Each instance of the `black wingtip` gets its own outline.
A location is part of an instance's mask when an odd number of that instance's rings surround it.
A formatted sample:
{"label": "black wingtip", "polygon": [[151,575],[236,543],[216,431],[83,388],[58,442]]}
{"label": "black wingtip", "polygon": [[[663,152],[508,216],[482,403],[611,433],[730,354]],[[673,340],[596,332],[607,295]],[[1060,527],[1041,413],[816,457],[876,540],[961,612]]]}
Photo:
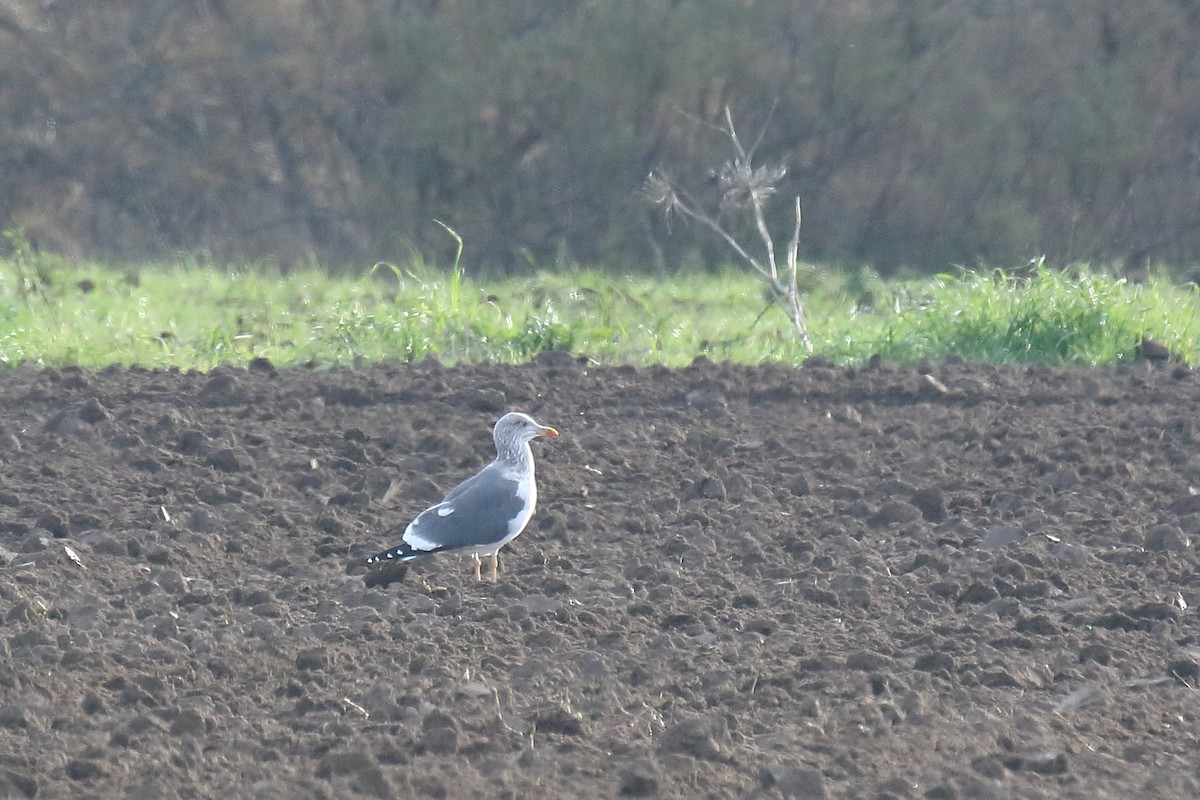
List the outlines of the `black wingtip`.
{"label": "black wingtip", "polygon": [[365,559],[366,565],[372,565],[380,563],[392,563],[408,561],[416,557],[417,553],[412,550],[407,544],[402,544],[387,550],[373,555]]}

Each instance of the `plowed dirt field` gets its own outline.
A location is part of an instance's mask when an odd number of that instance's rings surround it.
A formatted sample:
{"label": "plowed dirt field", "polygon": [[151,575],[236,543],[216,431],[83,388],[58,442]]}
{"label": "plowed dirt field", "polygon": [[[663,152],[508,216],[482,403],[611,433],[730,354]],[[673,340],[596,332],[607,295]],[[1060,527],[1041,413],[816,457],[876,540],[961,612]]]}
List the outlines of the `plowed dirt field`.
{"label": "plowed dirt field", "polygon": [[[681,797],[750,798],[1197,798],[1200,790],[1200,378],[1181,366],[1141,364],[1110,370],[987,367],[951,362],[926,369],[698,365],[682,370],[589,367],[561,354],[524,367],[385,366],[342,371],[277,371],[268,363],[207,373],[12,369],[0,375],[0,798]],[[535,441],[541,506],[526,533],[502,551],[500,583],[475,582],[468,560],[444,554],[381,572],[362,567],[362,557],[396,543],[399,526],[493,457],[489,426],[504,410],[524,410],[562,432],[557,441]]]}

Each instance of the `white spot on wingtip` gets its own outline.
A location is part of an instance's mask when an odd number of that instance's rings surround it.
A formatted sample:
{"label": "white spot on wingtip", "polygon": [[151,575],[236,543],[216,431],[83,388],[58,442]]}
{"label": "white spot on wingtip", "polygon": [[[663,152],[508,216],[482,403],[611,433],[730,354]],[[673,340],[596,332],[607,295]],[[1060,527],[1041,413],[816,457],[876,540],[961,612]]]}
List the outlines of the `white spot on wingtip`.
{"label": "white spot on wingtip", "polygon": [[451,515],[454,511],[454,507],[447,505],[442,505],[437,508],[437,515],[440,517],[445,517]]}

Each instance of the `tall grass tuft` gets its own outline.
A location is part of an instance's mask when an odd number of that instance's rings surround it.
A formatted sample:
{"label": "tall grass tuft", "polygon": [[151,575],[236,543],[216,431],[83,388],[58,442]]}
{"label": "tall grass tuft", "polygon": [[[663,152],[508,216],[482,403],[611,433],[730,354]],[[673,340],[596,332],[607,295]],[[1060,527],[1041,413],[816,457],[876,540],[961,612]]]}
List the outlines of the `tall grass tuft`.
{"label": "tall grass tuft", "polygon": [[1164,343],[1179,357],[1193,363],[1200,354],[1200,296],[1195,287],[1175,287],[1163,276],[1152,277],[1145,285],[1085,269],[1049,270],[1040,265],[1031,274],[1015,275],[998,270],[979,273],[967,272],[894,285],[887,294],[888,307],[842,322],[847,331],[840,342],[829,342],[830,350],[846,360],[858,360],[864,351],[874,351],[891,360],[909,363],[922,358],[939,359],[954,353],[968,360],[994,363],[1107,364],[1134,359],[1136,346],[1147,334]]}

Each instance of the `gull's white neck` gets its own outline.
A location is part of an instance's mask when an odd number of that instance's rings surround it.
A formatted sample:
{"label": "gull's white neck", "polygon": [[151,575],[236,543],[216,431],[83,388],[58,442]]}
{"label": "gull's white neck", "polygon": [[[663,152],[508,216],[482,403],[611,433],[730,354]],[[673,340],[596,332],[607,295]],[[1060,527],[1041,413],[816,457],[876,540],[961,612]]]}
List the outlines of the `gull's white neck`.
{"label": "gull's white neck", "polygon": [[533,475],[534,471],[534,460],[529,441],[520,442],[497,442],[497,462],[520,476]]}

